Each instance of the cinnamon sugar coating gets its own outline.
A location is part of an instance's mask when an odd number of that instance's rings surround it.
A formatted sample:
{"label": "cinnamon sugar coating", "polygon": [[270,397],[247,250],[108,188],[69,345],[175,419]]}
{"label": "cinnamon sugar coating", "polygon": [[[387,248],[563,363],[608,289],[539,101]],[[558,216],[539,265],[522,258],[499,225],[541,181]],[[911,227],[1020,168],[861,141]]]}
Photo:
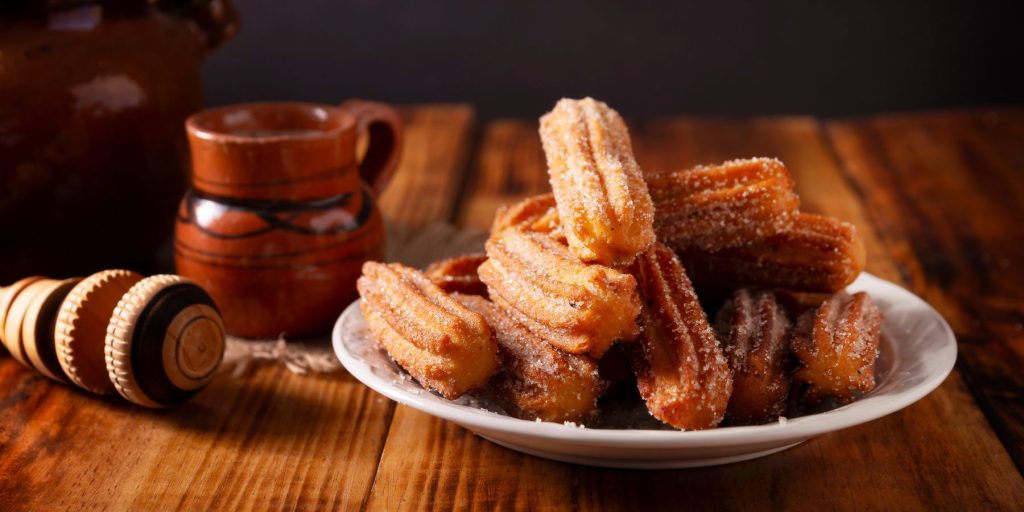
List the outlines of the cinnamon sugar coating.
{"label": "cinnamon sugar coating", "polygon": [[480,252],[461,255],[433,262],[424,270],[424,274],[436,285],[447,293],[457,293],[486,296],[487,292],[486,286],[480,281],[477,269],[487,258],[485,253]]}
{"label": "cinnamon sugar coating", "polygon": [[546,234],[511,228],[492,233],[486,244],[488,259],[478,270],[481,279],[488,287],[490,298],[536,334],[562,350],[575,354],[587,354],[598,359],[615,341],[635,339],[639,331],[636,321],[640,308],[635,279],[630,275],[606,266],[582,263],[571,254],[566,246]]}
{"label": "cinnamon sugar coating", "polygon": [[790,387],[788,370],[789,362],[789,344],[792,325],[772,292],[740,289],[725,303],[716,316],[716,329],[723,344],[734,376],[733,391],[726,413],[732,422],[744,424],[759,424],[774,420],[784,412]]}
{"label": "cinnamon sugar coating", "polygon": [[553,110],[541,118],[540,134],[547,161],[551,186],[570,251],[582,261],[612,265],[629,263],[640,252],[654,242],[654,207],[641,171],[634,158],[627,128],[619,114],[602,102],[586,98],[581,100],[561,99]]}
{"label": "cinnamon sugar coating", "polygon": [[634,366],[640,393],[650,413],[659,420],[680,429],[704,429],[716,427],[723,420],[732,390],[732,375],[723,351],[699,302],[685,270],[671,250],[659,242],[638,257],[634,269],[644,302],[640,346],[634,352]]}
{"label": "cinnamon sugar coating", "polygon": [[377,341],[393,359],[422,385],[438,392],[448,399],[454,399],[469,391],[481,389],[498,369],[497,346],[489,326],[481,315],[472,311],[453,299],[419,271],[396,263],[386,264],[374,262],[366,262],[357,284],[361,299],[360,306],[370,331]]}
{"label": "cinnamon sugar coating", "polygon": [[682,171],[648,174],[647,181],[656,210],[655,227],[659,240],[673,247],[680,248],[694,247],[706,251],[713,251],[746,244],[785,231],[792,226],[799,204],[792,177],[784,165],[778,159],[754,158],[728,161],[717,165],[704,165]]}
{"label": "cinnamon sugar coating", "polygon": [[864,268],[866,256],[864,245],[854,226],[830,217],[800,212],[795,218],[793,226],[788,230],[747,245],[711,252],[693,248],[676,248],[681,260],[700,282],[735,287],[748,286],[766,288],[778,288],[797,291],[833,293],[843,289],[855,279]]}
{"label": "cinnamon sugar coating", "polygon": [[817,309],[806,312],[798,319],[791,345],[792,351],[801,364],[793,373],[794,380],[807,385],[806,400],[813,403],[830,397],[840,403],[846,403],[855,399],[858,395],[872,390],[875,385],[875,367],[880,343],[883,315],[870,297],[864,291],[852,295],[841,291],[829,298]]}
{"label": "cinnamon sugar coating", "polygon": [[491,233],[512,227],[516,227],[523,230],[549,234],[563,243],[567,243],[559,218],[555,200],[553,194],[542,194],[526,198],[513,204],[500,207],[496,213],[492,224]]}
{"label": "cinnamon sugar coating", "polygon": [[522,419],[561,422],[568,421],[585,423],[597,415],[597,401],[606,386],[599,376],[597,363],[588,356],[570,354],[556,348],[510,316],[506,311],[482,297],[461,295],[455,295],[456,300],[484,317],[494,330],[502,363],[502,371],[492,379],[487,389],[489,395],[497,399],[510,414]]}

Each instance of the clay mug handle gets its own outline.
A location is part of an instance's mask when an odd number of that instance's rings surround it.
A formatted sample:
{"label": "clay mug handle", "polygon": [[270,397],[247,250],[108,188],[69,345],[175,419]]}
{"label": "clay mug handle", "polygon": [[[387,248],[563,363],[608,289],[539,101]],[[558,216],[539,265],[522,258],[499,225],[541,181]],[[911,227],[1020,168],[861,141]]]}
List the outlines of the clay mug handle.
{"label": "clay mug handle", "polygon": [[381,103],[357,99],[353,99],[342,103],[339,107],[356,117],[360,136],[369,137],[366,151],[359,165],[359,171],[362,178],[378,196],[383,192],[390,180],[399,162],[403,138],[403,130],[400,116],[391,106]]}

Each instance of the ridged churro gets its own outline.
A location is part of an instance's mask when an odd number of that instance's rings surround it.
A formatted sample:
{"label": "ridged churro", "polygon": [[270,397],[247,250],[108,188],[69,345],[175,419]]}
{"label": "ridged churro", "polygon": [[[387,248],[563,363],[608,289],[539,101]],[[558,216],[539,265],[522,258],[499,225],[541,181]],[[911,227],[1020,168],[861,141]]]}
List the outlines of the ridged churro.
{"label": "ridged churro", "polygon": [[[865,268],[865,246],[853,225],[825,216],[800,212],[793,177],[780,160],[769,158],[740,159],[678,171],[643,174],[635,159],[627,127],[618,113],[602,102],[587,98],[580,100],[562,99],[540,121],[540,133],[553,193],[527,197],[497,210],[484,251],[434,262],[422,273],[397,264],[367,263],[358,284],[364,318],[377,342],[421,384],[451,399],[468,392],[496,401],[510,415],[521,419],[619,426],[616,415],[627,412],[630,427],[654,421],[641,410],[636,391],[653,418],[682,430],[771,422],[802,398],[811,403],[829,399],[844,403],[873,388],[882,314],[865,294],[848,295],[842,291]],[[718,311],[713,328],[705,310]]]}
{"label": "ridged churro", "polygon": [[497,232],[510,227],[516,227],[524,230],[550,234],[556,239],[566,243],[566,239],[562,230],[553,194],[543,194],[530,197],[509,205],[499,208],[492,224],[491,232]]}
{"label": "ridged churro", "polygon": [[603,103],[589,98],[579,100],[561,99],[553,110],[541,118],[540,133],[548,165],[551,185],[562,225],[572,254],[584,261],[610,265],[627,263],[656,240],[653,227],[654,207],[641,171],[634,158],[627,128],[618,113]]}
{"label": "ridged churro", "polygon": [[727,409],[727,415],[733,423],[752,424],[765,423],[776,418],[784,412],[790,387],[789,376],[789,347],[791,323],[772,292],[740,289],[725,304],[716,316],[716,329],[723,344],[734,376],[732,393]]}
{"label": "ridged churro", "polygon": [[469,391],[483,388],[489,379],[498,369],[497,346],[489,326],[481,315],[472,311],[453,299],[420,272],[396,263],[388,264],[368,262],[363,265],[363,274],[356,283],[362,299],[360,305],[370,331],[391,357],[422,385],[438,392],[448,399],[454,399]]}
{"label": "ridged churro", "polygon": [[593,419],[597,411],[597,400],[606,387],[599,375],[597,363],[587,356],[570,354],[556,348],[510,316],[506,311],[482,297],[456,294],[455,299],[470,309],[482,315],[494,330],[502,363],[502,371],[492,379],[488,387],[488,394],[496,399],[511,414],[522,419],[558,422],[585,422]]}
{"label": "ridged churro", "polygon": [[751,286],[799,291],[833,293],[842,289],[853,281],[864,268],[866,256],[864,245],[854,226],[830,217],[800,212],[795,218],[793,226],[787,231],[741,246],[710,252],[695,248],[677,248],[678,256],[698,282],[736,287]]}
{"label": "ridged churro", "polygon": [[486,254],[481,252],[462,255],[433,262],[424,270],[424,274],[436,285],[447,293],[457,293],[486,296],[487,292],[486,286],[480,281],[477,269],[487,258]]}
{"label": "ridged churro", "polygon": [[843,291],[829,298],[817,309],[806,312],[798,319],[790,348],[801,364],[793,373],[793,379],[807,385],[806,401],[814,403],[830,397],[840,403],[852,401],[857,395],[872,390],[875,385],[875,367],[881,335],[882,313],[867,294],[862,292],[851,295]]}
{"label": "ridged churro", "polygon": [[655,227],[659,240],[675,248],[695,247],[708,252],[746,244],[789,229],[799,206],[799,199],[794,190],[794,181],[785,166],[778,159],[754,158],[728,161],[717,165],[704,165],[681,171],[648,174],[646,178],[655,207]]}
{"label": "ridged churro", "polygon": [[639,331],[636,322],[640,307],[635,278],[609,267],[582,263],[570,254],[567,247],[545,234],[510,228],[494,232],[486,244],[488,259],[478,270],[481,280],[487,285],[491,300],[506,309],[518,321],[526,325],[536,334],[564,351],[576,354],[588,354],[598,359],[616,340],[634,340]]}
{"label": "ridged churro", "polygon": [[651,414],[658,419],[679,429],[704,429],[716,427],[723,420],[732,390],[732,376],[727,361],[683,267],[673,252],[662,244],[657,243],[636,259],[634,270],[644,302],[642,321],[643,328],[639,349],[634,351],[634,364],[639,390]]}

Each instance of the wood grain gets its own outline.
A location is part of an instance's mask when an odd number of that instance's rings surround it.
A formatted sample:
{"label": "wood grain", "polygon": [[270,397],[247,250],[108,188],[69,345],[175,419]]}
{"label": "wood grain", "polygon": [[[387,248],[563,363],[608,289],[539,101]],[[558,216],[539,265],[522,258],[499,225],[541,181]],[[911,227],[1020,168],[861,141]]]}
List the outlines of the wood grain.
{"label": "wood grain", "polygon": [[[895,509],[986,507],[1007,509],[1024,500],[1024,483],[961,379],[955,372],[938,391],[906,410],[868,424],[821,437],[775,456],[730,466],[692,470],[644,472],[590,468],[541,460],[496,446],[446,422],[406,408],[394,418],[368,505],[369,509],[485,509],[504,508],[557,509],[570,507],[591,510],[707,508],[724,509],[859,509],[867,504]],[[805,209],[834,215],[859,224],[868,244],[871,272],[900,281],[899,264],[880,241],[870,216],[842,173],[819,122],[804,117],[748,120],[708,119],[672,119],[635,126],[632,131],[637,158],[646,169],[666,169],[747,156],[778,156],[789,164],[797,179]],[[500,121],[486,127],[457,219],[465,225],[487,227],[494,209],[503,202],[547,190],[543,159],[533,122]]]}
{"label": "wood grain", "polygon": [[[391,402],[342,373],[325,376],[297,376],[278,366],[263,366],[238,377],[222,374],[185,406],[164,411],[148,411],[51,382],[0,354],[0,510],[43,509],[430,509],[628,510],[729,509],[1017,509],[1024,500],[1024,481],[1014,463],[1021,460],[1022,327],[1022,200],[1024,188],[1024,110],[1002,109],[858,119],[826,124],[804,117],[749,119],[665,119],[631,126],[637,158],[645,169],[667,169],[746,156],[779,156],[795,174],[805,209],[834,215],[856,223],[868,242],[869,271],[913,288],[951,319],[961,341],[961,364],[937,391],[903,411],[860,426],[816,438],[790,450],[763,459],[721,467],[672,471],[625,471],[575,466],[522,455],[484,440],[455,425]],[[403,109],[408,131],[405,158],[381,205],[390,222],[410,230],[453,217],[462,225],[487,228],[497,205],[549,189],[535,121],[495,121],[483,128],[475,144],[472,108],[448,105]]]}
{"label": "wood grain", "polygon": [[[562,465],[516,453],[483,440],[456,425],[407,407],[399,407],[395,415],[373,487],[367,505],[367,510],[448,510],[454,507],[488,509],[519,509],[540,510],[556,508],[572,502],[571,487],[565,485],[566,473]],[[487,229],[491,225],[494,211],[499,205],[548,189],[546,170],[535,123],[513,120],[500,120],[488,124],[484,129],[467,181],[465,194],[456,211],[461,226]]]}
{"label": "wood grain", "polygon": [[437,105],[424,107],[400,109],[407,127],[404,150],[401,159],[400,168],[380,199],[380,207],[387,222],[394,228],[405,231],[412,231],[434,222],[451,220],[454,210],[456,197],[462,185],[467,162],[472,149],[475,114],[473,108],[467,105]]}
{"label": "wood grain", "polygon": [[7,510],[83,507],[129,509],[227,506],[246,509],[301,503],[340,507],[359,505],[371,479],[391,409],[389,402],[345,375],[328,378],[297,377],[278,367],[265,367],[242,379],[222,375],[190,402],[169,411],[152,411],[130,406],[119,400],[97,398],[67,386],[53,384],[7,360],[0,367],[0,382],[4,397],[0,414],[0,466],[6,469],[0,477],[0,508]]}
{"label": "wood grain", "polygon": [[938,309],[953,327],[959,341],[960,369],[1019,468],[1024,468],[1024,355],[1024,233],[1022,204],[1024,200],[1024,110],[1005,109],[890,116],[830,123],[828,128],[844,169],[860,192],[886,249],[898,257],[900,273],[911,288]]}
{"label": "wood grain", "polygon": [[473,170],[467,178],[466,192],[456,214],[457,222],[460,226],[486,229],[490,227],[495,210],[500,206],[537,193],[550,190],[544,157],[536,123],[518,120],[497,120],[487,124],[481,136],[480,146],[473,161]]}
{"label": "wood grain", "polygon": [[[394,404],[342,372],[327,376],[298,376],[279,366],[265,366],[241,377],[219,374],[205,390],[183,406],[163,411],[143,410],[113,398],[97,398],[68,385],[52,383],[5,355],[0,360],[0,510],[79,509],[149,510],[262,509],[357,509],[364,503],[377,467]],[[405,158],[382,202],[385,213],[393,222],[416,224],[443,220],[451,211],[467,158],[472,130],[472,111],[464,105],[405,109],[408,133]]]}

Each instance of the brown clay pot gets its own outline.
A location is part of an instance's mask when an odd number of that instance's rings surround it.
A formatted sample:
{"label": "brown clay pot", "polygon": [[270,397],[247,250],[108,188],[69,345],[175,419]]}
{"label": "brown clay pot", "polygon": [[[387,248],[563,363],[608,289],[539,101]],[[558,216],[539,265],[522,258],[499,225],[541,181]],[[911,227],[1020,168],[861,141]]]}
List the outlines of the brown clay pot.
{"label": "brown clay pot", "polygon": [[157,249],[171,234],[176,204],[187,184],[187,148],[181,126],[188,115],[202,108],[200,67],[207,52],[234,32],[236,18],[228,0],[171,1],[123,0],[24,0],[0,3],[0,228],[4,241],[0,246],[0,284],[31,274],[66,276],[112,267],[147,268]]}
{"label": "brown clay pot", "polygon": [[[228,332],[242,337],[261,338],[283,335],[303,337],[326,333],[341,311],[357,296],[354,284],[364,261],[383,257],[384,229],[374,200],[387,184],[397,164],[401,143],[400,119],[394,110],[382,104],[352,99],[339,107],[297,103],[246,104],[208,110],[190,117],[186,124],[192,155],[192,186],[180,204],[175,235],[175,259],[178,273],[192,279],[209,291],[222,311]],[[357,138],[362,132],[368,139],[364,158],[357,160]]]}

